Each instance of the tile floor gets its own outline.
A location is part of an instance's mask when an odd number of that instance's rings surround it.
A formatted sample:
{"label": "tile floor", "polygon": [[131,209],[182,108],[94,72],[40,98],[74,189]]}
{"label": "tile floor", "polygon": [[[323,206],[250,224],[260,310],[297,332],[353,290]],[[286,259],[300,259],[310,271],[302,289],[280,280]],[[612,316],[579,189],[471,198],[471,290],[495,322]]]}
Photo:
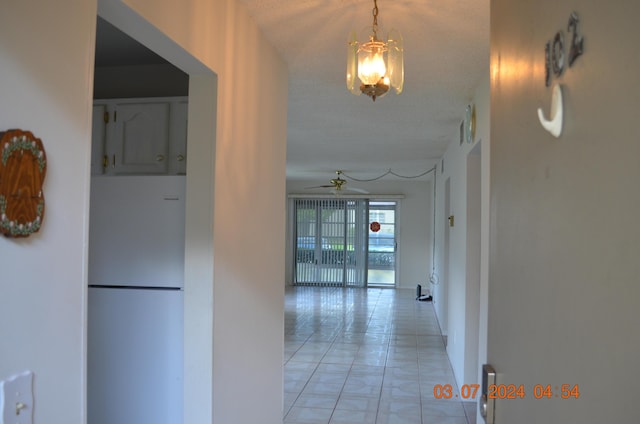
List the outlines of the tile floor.
{"label": "tile floor", "polygon": [[416,302],[414,290],[381,288],[353,289],[302,287],[288,287],[285,292],[284,424],[475,424],[476,403],[456,400],[439,400],[434,398],[434,386],[448,384],[457,389],[433,307],[430,302]]}

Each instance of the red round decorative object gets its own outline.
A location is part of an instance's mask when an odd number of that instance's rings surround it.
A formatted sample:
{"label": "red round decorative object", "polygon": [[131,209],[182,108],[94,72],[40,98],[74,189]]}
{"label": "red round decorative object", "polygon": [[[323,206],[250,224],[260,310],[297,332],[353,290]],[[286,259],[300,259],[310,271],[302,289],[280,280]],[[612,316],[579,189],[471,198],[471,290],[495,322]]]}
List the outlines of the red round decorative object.
{"label": "red round decorative object", "polygon": [[370,230],[373,232],[377,232],[379,231],[381,227],[379,222],[378,222],[375,221],[370,224]]}

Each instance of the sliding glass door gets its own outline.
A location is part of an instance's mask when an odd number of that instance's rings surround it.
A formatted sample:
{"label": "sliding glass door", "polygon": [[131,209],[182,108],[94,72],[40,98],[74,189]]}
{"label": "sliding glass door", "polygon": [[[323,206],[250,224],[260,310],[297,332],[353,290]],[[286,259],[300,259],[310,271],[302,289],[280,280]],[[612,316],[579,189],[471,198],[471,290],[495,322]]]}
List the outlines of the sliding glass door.
{"label": "sliding glass door", "polygon": [[396,202],[392,201],[369,201],[369,220],[370,224],[368,242],[368,284],[378,286],[394,286],[396,274],[395,270],[397,245],[396,238]]}
{"label": "sliding glass door", "polygon": [[361,200],[323,199],[298,199],[295,203],[296,229],[295,262],[295,283],[307,285],[341,286],[361,286],[365,285],[366,255],[366,232],[362,231],[366,217],[366,202]]}
{"label": "sliding glass door", "polygon": [[[296,199],[295,204],[295,242],[294,246],[295,256],[294,284],[303,285],[335,286],[342,287],[365,287],[372,277],[379,281],[383,275],[381,284],[389,285],[389,278],[394,278],[395,256],[395,219],[389,218],[388,209],[385,209],[381,233],[371,236],[370,225],[371,213],[369,209],[370,202],[365,199]],[[387,250],[393,245],[391,253]],[[391,274],[388,273],[391,262]],[[378,273],[383,270],[383,274]]]}

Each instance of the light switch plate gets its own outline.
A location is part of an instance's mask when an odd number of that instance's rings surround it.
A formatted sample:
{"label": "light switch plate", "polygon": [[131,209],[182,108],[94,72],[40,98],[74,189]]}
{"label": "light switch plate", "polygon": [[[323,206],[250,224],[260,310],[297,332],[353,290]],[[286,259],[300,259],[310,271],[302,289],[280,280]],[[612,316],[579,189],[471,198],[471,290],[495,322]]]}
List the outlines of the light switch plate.
{"label": "light switch plate", "polygon": [[6,380],[0,382],[0,410],[2,413],[2,420],[0,424],[32,424],[33,420],[33,407],[34,403],[33,396],[33,374],[30,370],[14,376]]}

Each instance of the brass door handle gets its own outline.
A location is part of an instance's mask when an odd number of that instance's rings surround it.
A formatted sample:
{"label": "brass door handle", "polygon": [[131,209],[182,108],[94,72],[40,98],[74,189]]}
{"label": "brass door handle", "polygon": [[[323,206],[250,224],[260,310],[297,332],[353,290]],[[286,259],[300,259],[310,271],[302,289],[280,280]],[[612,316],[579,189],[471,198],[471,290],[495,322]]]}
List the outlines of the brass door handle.
{"label": "brass door handle", "polygon": [[177,157],[177,160],[181,162],[182,161],[184,161],[185,157],[181,154],[180,153]]}
{"label": "brass door handle", "polygon": [[165,156],[160,154],[156,156],[156,160],[157,162],[161,162],[165,160]]}

